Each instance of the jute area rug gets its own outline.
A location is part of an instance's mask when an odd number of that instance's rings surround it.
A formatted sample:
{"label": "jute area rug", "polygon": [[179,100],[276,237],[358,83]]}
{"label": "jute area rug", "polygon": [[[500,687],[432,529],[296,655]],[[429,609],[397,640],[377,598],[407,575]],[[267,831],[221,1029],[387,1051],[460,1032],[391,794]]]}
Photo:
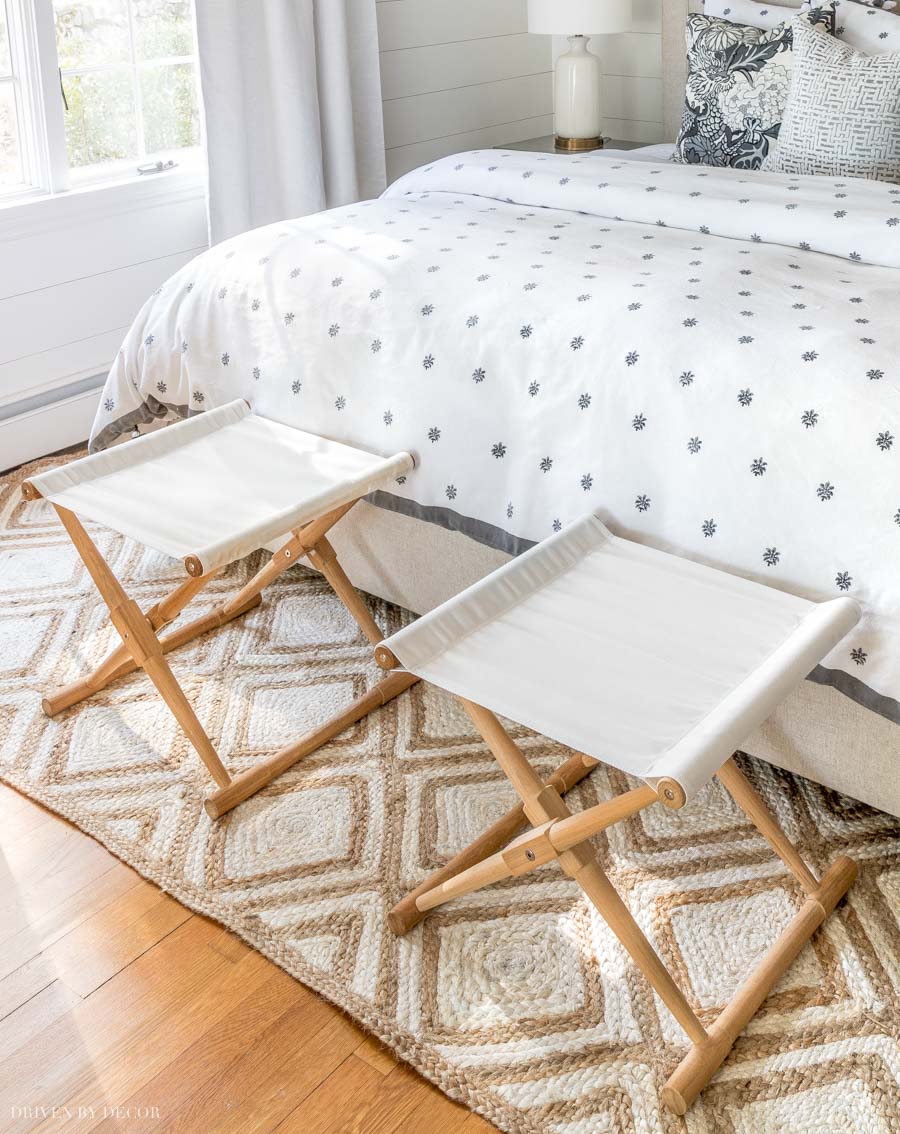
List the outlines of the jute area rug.
{"label": "jute area rug", "polygon": [[[0,773],[7,782],[66,817],[189,907],[217,919],[300,980],[341,1007],[431,1080],[506,1131],[564,1134],[897,1134],[900,1129],[900,822],[763,763],[745,759],[742,765],[812,864],[821,867],[840,852],[855,856],[862,870],[848,902],[798,959],[685,1120],[663,1111],[657,1092],[683,1051],[683,1036],[598,916],[554,866],[445,906],[403,940],[391,936],[385,914],[401,894],[477,834],[513,802],[499,772],[449,698],[421,684],[301,764],[215,825],[201,808],[208,777],[142,674],[48,722],[41,713],[39,691],[73,679],[112,643],[99,600],[47,504],[22,504],[16,486],[31,468],[0,479]],[[605,868],[704,1018],[713,1015],[787,920],[799,897],[785,870],[715,784],[680,814],[652,808],[596,841]],[[369,647],[320,579],[297,567],[248,616],[169,657],[229,767],[239,769],[338,708],[376,679]],[[137,597],[145,604],[183,577],[180,568],[102,530],[94,533],[121,578],[138,578]],[[621,774],[600,769],[573,796],[581,806],[627,787]],[[567,755],[559,747],[519,729],[518,739],[546,773]],[[394,630],[410,616],[373,600],[373,615]],[[249,572],[247,565],[213,586],[209,602]]]}

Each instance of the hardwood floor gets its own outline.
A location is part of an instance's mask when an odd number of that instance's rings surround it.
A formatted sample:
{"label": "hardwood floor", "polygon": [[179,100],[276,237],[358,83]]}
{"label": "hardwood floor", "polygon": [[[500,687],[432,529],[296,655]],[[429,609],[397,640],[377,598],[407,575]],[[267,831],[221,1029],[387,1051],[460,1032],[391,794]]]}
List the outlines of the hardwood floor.
{"label": "hardwood floor", "polygon": [[218,925],[185,909],[65,821],[0,784],[0,1128],[4,1131],[202,1132],[273,1131],[312,1134],[489,1134],[495,1127],[445,1097],[338,1011]]}

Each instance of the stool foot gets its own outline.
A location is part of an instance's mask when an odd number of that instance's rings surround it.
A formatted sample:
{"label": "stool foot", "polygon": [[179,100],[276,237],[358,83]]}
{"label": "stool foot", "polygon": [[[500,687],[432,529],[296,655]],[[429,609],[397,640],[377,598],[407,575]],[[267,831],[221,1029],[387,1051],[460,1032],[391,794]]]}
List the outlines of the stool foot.
{"label": "stool foot", "polygon": [[808,896],[793,918],[712,1025],[707,1030],[707,1039],[694,1044],[665,1084],[661,1094],[664,1105],[678,1115],[684,1115],[727,1056],[739,1035],[753,1017],[780,978],[793,962],[805,945],[834,909],[856,878],[857,868],[853,860],[842,856],[836,860],[823,876],[816,890]]}

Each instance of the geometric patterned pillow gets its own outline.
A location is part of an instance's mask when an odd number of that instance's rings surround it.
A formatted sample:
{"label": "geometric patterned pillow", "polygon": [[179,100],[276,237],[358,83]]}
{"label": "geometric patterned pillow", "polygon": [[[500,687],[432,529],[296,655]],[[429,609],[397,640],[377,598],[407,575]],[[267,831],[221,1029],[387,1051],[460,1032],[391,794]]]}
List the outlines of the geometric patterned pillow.
{"label": "geometric patterned pillow", "polygon": [[793,77],[778,146],[765,162],[763,169],[788,173],[862,177],[900,183],[900,54],[867,55],[810,26],[795,27]]}
{"label": "geometric patterned pillow", "polygon": [[790,84],[794,27],[801,24],[833,31],[835,16],[835,0],[828,0],[789,21],[785,21],[768,30],[701,14],[688,15],[686,30],[688,69],[683,118],[672,160],[679,163],[759,169],[779,135]]}

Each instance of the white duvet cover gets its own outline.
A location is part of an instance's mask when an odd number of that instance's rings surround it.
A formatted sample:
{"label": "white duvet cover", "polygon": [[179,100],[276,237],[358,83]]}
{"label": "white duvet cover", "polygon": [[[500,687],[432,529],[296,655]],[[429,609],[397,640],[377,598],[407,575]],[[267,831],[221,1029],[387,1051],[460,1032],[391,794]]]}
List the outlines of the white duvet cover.
{"label": "white duvet cover", "polygon": [[592,508],[613,531],[817,600],[848,593],[864,606],[863,621],[812,676],[900,723],[900,188],[879,183],[679,166],[606,155],[574,157],[490,150],[458,155],[410,173],[378,200],[256,230],[216,247],[179,271],[144,305],[109,376],[91,440],[95,450],[157,417],[179,417],[244,396],[260,414],[385,454],[405,449],[418,453],[418,467],[375,502],[439,523],[516,553]]}

